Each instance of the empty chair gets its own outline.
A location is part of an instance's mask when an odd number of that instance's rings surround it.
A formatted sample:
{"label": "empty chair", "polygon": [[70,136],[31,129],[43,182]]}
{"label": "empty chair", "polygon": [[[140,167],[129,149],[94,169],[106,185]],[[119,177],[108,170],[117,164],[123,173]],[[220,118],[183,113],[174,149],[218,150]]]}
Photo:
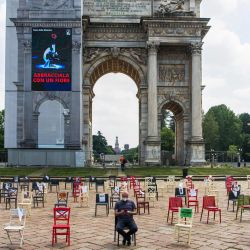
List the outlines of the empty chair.
{"label": "empty chair", "polygon": [[84,185],[80,185],[79,190],[80,188],[79,199],[79,206],[82,207],[84,205],[86,205],[88,208],[89,204],[89,193],[88,186]]}
{"label": "empty chair", "polygon": [[237,204],[236,219],[237,219],[239,209],[240,211],[240,222],[242,221],[242,217],[243,213],[245,210],[250,211],[250,195],[239,195],[237,200]]}
{"label": "empty chair", "polygon": [[5,198],[6,198],[8,194],[8,191],[11,187],[12,189],[12,183],[8,182],[5,182],[2,184],[2,188],[0,190],[0,204],[2,200],[2,197],[5,203]]}
{"label": "empty chair", "polygon": [[187,204],[188,208],[192,207],[193,205],[195,208],[195,212],[199,212],[199,208],[198,193],[198,189],[188,189],[187,194]]}
{"label": "empty chair", "polygon": [[202,220],[203,212],[203,210],[207,210],[208,211],[207,218],[207,224],[208,224],[210,212],[213,212],[214,214],[214,219],[215,221],[215,216],[216,212],[219,212],[220,224],[221,222],[221,209],[216,206],[215,197],[216,196],[204,196],[203,199],[202,211],[201,214],[200,221]]}
{"label": "empty chair", "polygon": [[25,176],[27,177],[24,177],[20,178],[20,187],[21,191],[29,191],[29,184],[30,182],[29,177]]}
{"label": "empty chair", "polygon": [[32,193],[31,191],[22,191],[21,194],[21,202],[17,204],[19,205],[18,206],[22,208],[27,212],[27,216],[30,216],[31,214],[31,208],[33,200]]}
{"label": "empty chair", "polygon": [[173,192],[174,190],[176,185],[175,180],[175,176],[168,176],[167,179],[166,184],[167,192],[170,192],[168,191]]}
{"label": "empty chair", "polygon": [[65,191],[67,188],[67,184],[71,184],[70,185],[71,190],[73,187],[73,178],[71,177],[66,177],[65,180]]}
{"label": "empty chair", "polygon": [[153,205],[153,208],[156,200],[157,200],[157,191],[156,186],[148,186],[147,189],[147,195],[146,193],[148,201],[152,201]]}
{"label": "empty chair", "polygon": [[173,222],[173,213],[177,213],[179,212],[179,208],[182,208],[183,206],[182,198],[180,197],[169,197],[168,213],[167,218],[167,223],[169,219],[169,216],[170,212],[172,213],[171,218],[171,225]]}
{"label": "empty chair", "polygon": [[52,192],[52,188],[55,187],[56,187],[56,191],[57,193],[59,189],[60,191],[60,184],[59,180],[55,179],[50,179],[50,185],[49,183],[50,191],[51,192]]}
{"label": "empty chair", "polygon": [[16,208],[18,209],[10,209],[10,218],[9,223],[4,226],[4,230],[5,230],[7,234],[11,244],[13,244],[11,237],[11,234],[19,235],[20,237],[20,247],[22,248],[23,243],[24,233],[26,218],[26,214],[24,209]]}
{"label": "empty chair", "polygon": [[67,207],[68,205],[68,192],[64,191],[59,191],[61,192],[57,192],[57,201],[54,206],[55,207]]}
{"label": "empty chair", "polygon": [[179,208],[179,212],[178,221],[176,225],[175,223],[175,231],[177,235],[177,239],[179,243],[179,241],[181,232],[188,232],[188,243],[190,246],[191,240],[191,232],[192,226],[193,214],[193,210],[190,208]]}
{"label": "empty chair", "polygon": [[44,208],[45,197],[44,188],[44,187],[42,184],[38,189],[34,189],[33,194],[33,201],[34,209],[36,205],[38,208],[40,202]]}
{"label": "empty chair", "polygon": [[120,200],[120,188],[117,186],[113,187],[111,187],[110,203],[110,207],[112,208],[114,203],[115,203]]}
{"label": "empty chair", "polygon": [[105,206],[106,208],[106,214],[108,217],[109,211],[109,195],[104,193],[97,193],[96,196],[95,212],[95,217],[97,214],[97,206]]}
{"label": "empty chair", "polygon": [[105,189],[104,180],[99,180],[97,178],[95,183],[96,185],[96,192],[98,192],[98,187],[102,187],[103,191],[105,191]]}
{"label": "empty chair", "polygon": [[66,236],[66,244],[67,242],[69,247],[70,245],[70,208],[66,207],[61,207],[57,208],[54,208],[54,223],[52,229],[52,245],[53,247],[56,242],[57,244],[57,236]]}
{"label": "empty chair", "polygon": [[150,202],[146,201],[145,191],[144,193],[142,190],[138,190],[140,191],[136,193],[136,199],[137,213],[140,215],[141,208],[143,208],[145,214],[147,208],[148,214],[150,213],[149,209],[150,211],[149,207],[149,203]]}

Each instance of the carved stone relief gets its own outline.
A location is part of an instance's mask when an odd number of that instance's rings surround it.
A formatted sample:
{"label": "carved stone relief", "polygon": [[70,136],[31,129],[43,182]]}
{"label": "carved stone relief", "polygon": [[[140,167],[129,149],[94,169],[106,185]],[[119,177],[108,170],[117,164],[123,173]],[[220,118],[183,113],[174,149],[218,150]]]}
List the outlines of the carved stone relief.
{"label": "carved stone relief", "polygon": [[55,9],[64,9],[73,8],[73,4],[72,0],[33,0],[30,4],[32,8],[39,9],[50,9],[48,10]]}
{"label": "carved stone relief", "polygon": [[163,65],[159,65],[159,81],[168,83],[168,84],[172,86],[175,85],[176,82],[183,82],[185,79],[185,65],[183,64],[161,64]]}

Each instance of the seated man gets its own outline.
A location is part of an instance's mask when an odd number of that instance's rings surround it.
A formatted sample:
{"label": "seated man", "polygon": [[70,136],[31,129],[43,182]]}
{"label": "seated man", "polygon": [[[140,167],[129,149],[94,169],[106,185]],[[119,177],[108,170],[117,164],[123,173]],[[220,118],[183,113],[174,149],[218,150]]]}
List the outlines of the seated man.
{"label": "seated man", "polygon": [[[135,209],[136,209],[135,203],[131,200],[128,200],[128,193],[123,191],[122,196],[122,200],[116,202],[115,207],[115,216],[117,216],[117,223],[116,228],[117,232],[123,236],[123,245],[126,245],[126,240],[129,247],[131,244],[131,235],[135,233],[138,229],[137,226],[134,221],[133,217],[136,213]],[[129,230],[128,232],[124,231],[124,228],[128,228]]]}

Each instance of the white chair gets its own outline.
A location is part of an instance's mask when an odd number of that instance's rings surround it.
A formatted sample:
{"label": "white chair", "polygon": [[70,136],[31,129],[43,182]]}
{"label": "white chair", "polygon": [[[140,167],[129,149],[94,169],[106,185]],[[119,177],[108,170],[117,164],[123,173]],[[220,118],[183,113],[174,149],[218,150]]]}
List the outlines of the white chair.
{"label": "white chair", "polygon": [[26,191],[22,191],[21,194],[21,201],[22,202],[18,203],[18,206],[26,210],[27,212],[27,216],[30,216],[31,214],[31,208],[33,201],[32,196],[33,198],[33,196],[32,192]]}
{"label": "white chair", "polygon": [[157,193],[156,186],[149,186],[146,191],[147,191],[146,193],[146,197],[149,202],[152,201],[153,205],[153,208],[155,203],[155,202],[157,198]]}
{"label": "white chair", "polygon": [[24,209],[18,208],[16,209],[10,209],[10,220],[8,224],[4,225],[4,230],[5,230],[7,234],[11,244],[13,244],[10,235],[13,233],[19,233],[20,237],[20,247],[22,247],[23,243],[24,233],[26,218],[26,212]]}
{"label": "white chair", "polygon": [[83,207],[83,204],[86,204],[87,208],[89,205],[89,195],[88,186],[80,185],[79,188],[80,188],[79,199],[79,206],[82,207]]}
{"label": "white chair", "polygon": [[179,223],[175,224],[175,232],[177,235],[177,239],[179,243],[179,240],[181,232],[187,233],[188,237],[188,245],[190,245],[191,241],[191,234],[192,224],[193,216],[193,212],[192,208],[179,208],[179,213],[178,222]]}
{"label": "white chair", "polygon": [[170,188],[170,192],[172,192],[173,193],[175,189],[176,184],[175,181],[175,176],[169,176],[168,175],[166,185],[167,191],[168,193]]}

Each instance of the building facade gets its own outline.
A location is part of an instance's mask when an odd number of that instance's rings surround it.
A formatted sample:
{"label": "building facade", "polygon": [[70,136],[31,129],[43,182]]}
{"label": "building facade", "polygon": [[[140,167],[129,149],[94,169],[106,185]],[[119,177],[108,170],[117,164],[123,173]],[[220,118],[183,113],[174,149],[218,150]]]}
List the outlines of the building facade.
{"label": "building facade", "polygon": [[198,165],[205,162],[201,123],[202,101],[202,41],[209,28],[207,24],[210,19],[200,18],[200,8],[201,0],[170,1],[156,0],[133,1],[127,0],[100,1],[78,0],[9,0],[7,4],[6,41],[6,105],[5,146],[8,150],[9,165],[54,165],[81,166],[92,162],[92,101],[94,97],[93,86],[100,77],[111,72],[125,73],[133,79],[138,88],[139,114],[139,163],[145,165],[161,165],[161,142],[160,137],[162,109],[168,109],[174,114],[176,125],[176,134],[175,157],[179,165],[189,164]]}

